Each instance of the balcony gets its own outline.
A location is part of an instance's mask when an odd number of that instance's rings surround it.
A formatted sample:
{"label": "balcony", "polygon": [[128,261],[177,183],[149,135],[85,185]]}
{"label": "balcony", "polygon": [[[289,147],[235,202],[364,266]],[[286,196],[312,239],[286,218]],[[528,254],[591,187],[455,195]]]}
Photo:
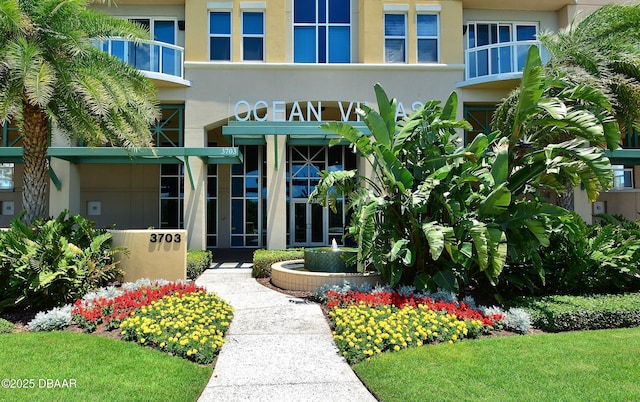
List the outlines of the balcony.
{"label": "balcony", "polygon": [[528,50],[530,46],[536,46],[540,49],[543,62],[547,61],[549,57],[546,51],[541,45],[539,41],[530,40],[528,41],[517,41],[497,43],[471,48],[465,50],[465,81],[458,83],[457,87],[494,88],[502,88],[507,89],[517,86],[521,78]]}
{"label": "balcony", "polygon": [[120,38],[110,38],[112,39],[101,41],[94,41],[95,45],[100,49],[116,57],[137,68],[146,76],[154,81],[158,87],[187,87],[191,85],[190,81],[184,79],[184,49],[181,47],[162,42],[154,41],[144,41],[137,44]]}

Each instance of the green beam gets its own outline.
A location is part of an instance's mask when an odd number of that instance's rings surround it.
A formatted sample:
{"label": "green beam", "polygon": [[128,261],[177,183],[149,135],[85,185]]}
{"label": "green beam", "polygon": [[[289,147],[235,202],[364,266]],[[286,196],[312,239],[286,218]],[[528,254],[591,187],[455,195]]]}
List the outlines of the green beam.
{"label": "green beam", "polygon": [[640,149],[619,149],[615,151],[605,151],[605,155],[610,159],[611,164],[620,165],[640,165]]}
{"label": "green beam", "polygon": [[[237,147],[212,147],[190,148],[174,147],[144,148],[137,151],[131,151],[123,148],[109,147],[88,148],[84,147],[49,147],[48,156],[69,161],[78,164],[150,164],[181,163],[184,158],[190,156],[199,157],[208,164],[230,164],[243,162],[243,156]],[[0,162],[22,163],[22,147],[0,147]]]}

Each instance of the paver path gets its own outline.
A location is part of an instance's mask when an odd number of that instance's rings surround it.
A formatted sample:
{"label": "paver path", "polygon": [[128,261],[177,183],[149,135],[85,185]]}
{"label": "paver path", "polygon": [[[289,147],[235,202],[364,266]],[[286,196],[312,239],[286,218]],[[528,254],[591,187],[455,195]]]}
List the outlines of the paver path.
{"label": "paver path", "polygon": [[376,401],[337,352],[329,327],[319,306],[269,289],[251,279],[251,268],[220,268],[206,270],[198,279],[197,283],[216,293],[231,304],[235,309],[234,317],[226,335],[226,341],[219,354],[213,374],[199,401],[348,401]]}

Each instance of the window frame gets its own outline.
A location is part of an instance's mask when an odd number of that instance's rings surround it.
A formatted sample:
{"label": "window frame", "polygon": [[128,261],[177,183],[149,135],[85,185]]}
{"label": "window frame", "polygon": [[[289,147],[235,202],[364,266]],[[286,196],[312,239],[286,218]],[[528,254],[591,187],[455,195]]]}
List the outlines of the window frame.
{"label": "window frame", "polygon": [[[208,56],[209,62],[214,62],[218,63],[231,62],[233,58],[233,14],[231,9],[209,9],[207,14],[208,18],[207,20],[208,28]],[[229,34],[217,34],[212,33],[211,18],[211,13],[224,13],[228,15],[229,19]],[[213,49],[211,43],[213,38],[228,38],[229,44],[229,55],[228,59],[212,59],[212,53]]]}
{"label": "window frame", "polygon": [[[384,63],[393,64],[403,64],[408,62],[408,51],[407,47],[408,41],[408,13],[403,11],[404,12],[390,11],[385,11],[383,14],[383,25],[384,47]],[[404,33],[403,36],[389,35],[388,36],[386,32],[387,28],[387,19],[386,19],[388,15],[399,15],[403,16]],[[404,41],[403,52],[403,61],[388,60],[387,47],[387,40],[400,40],[400,39]]]}
{"label": "window frame", "polygon": [[[296,22],[295,4],[295,0],[292,3],[292,50],[291,59],[293,63],[300,64],[351,64],[353,60],[353,5],[351,0],[344,0],[348,2],[348,22],[331,22],[330,0],[326,0],[324,8],[324,22],[320,21],[319,14],[320,9],[318,2],[323,0],[314,0],[315,6],[315,22]],[[296,28],[303,28],[305,27],[313,28],[315,37],[314,46],[314,61],[296,61]],[[348,28],[348,61],[331,61],[331,36],[332,28],[341,28]],[[321,32],[322,27],[324,31],[324,36],[323,40],[324,46],[324,61],[319,61],[319,55]]]}
{"label": "window frame", "polygon": [[[440,63],[441,40],[440,39],[441,33],[440,12],[417,12],[415,17],[416,31],[416,62],[422,64],[436,63]],[[418,32],[419,32],[419,23],[418,21],[420,16],[435,16],[436,20],[436,36],[420,36]],[[420,61],[420,47],[419,45],[421,40],[435,40],[436,46],[436,59],[431,61]]]}
{"label": "window frame", "polygon": [[[242,9],[241,12],[241,17],[240,21],[241,27],[242,61],[255,62],[266,62],[266,37],[265,33],[266,29],[266,15],[265,10]],[[245,38],[257,38],[261,39],[262,43],[262,59],[255,59],[247,60],[245,56]],[[261,14],[262,18],[262,34],[245,34],[245,23],[244,16],[248,13]]]}

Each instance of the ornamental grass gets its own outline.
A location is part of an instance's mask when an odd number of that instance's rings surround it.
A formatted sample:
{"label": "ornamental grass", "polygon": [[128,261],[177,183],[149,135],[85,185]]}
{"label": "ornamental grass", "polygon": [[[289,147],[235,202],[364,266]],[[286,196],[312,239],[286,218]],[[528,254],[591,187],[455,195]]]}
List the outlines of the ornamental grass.
{"label": "ornamental grass", "polygon": [[216,295],[201,290],[190,293],[170,295],[141,308],[133,313],[120,324],[121,333],[124,339],[137,342],[143,345],[156,347],[164,351],[201,364],[208,364],[212,362],[217,352],[224,342],[224,335],[233,316],[233,308]]}
{"label": "ornamental grass", "polygon": [[343,294],[328,291],[327,296],[330,310],[329,314],[335,325],[333,334],[336,344],[347,361],[352,364],[365,360],[376,354],[439,342],[453,343],[464,338],[473,338],[492,329],[495,321],[502,319],[501,315],[484,316],[477,310],[471,308],[464,303],[448,303],[415,296],[407,296],[392,292],[367,293],[351,292]]}

